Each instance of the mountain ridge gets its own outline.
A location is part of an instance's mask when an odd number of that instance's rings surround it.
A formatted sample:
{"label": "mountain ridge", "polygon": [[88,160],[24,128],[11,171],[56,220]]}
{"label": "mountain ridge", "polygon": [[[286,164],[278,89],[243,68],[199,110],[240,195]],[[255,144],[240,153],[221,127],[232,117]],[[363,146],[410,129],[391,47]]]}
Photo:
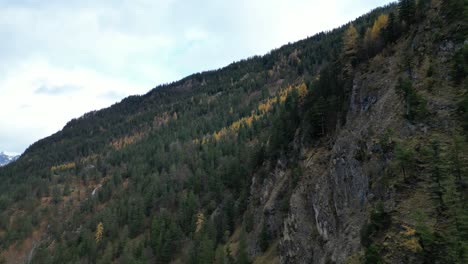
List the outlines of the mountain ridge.
{"label": "mountain ridge", "polygon": [[4,166],[12,162],[17,160],[18,159],[20,155],[11,155],[7,154],[4,152],[0,152],[0,166]]}
{"label": "mountain ridge", "polygon": [[[130,105],[147,100],[151,100],[160,90],[169,89],[177,90],[189,83],[194,82],[202,82],[202,76],[208,78],[212,75],[219,72],[224,72],[242,67],[246,64],[264,64],[269,57],[277,56],[282,53],[286,53],[293,49],[303,46],[307,46],[311,42],[318,42],[321,38],[326,37],[329,32],[335,32],[335,34],[339,34],[339,32],[343,32],[351,22],[326,32],[320,32],[312,36],[293,43],[286,44],[263,55],[255,55],[230,64],[224,67],[218,69],[192,74],[173,82],[159,85],[142,95],[131,95],[112,105],[103,109],[91,111],[77,118],[72,119],[65,125],[63,129],[49,136],[34,143],[28,148],[25,151],[26,154],[31,148],[34,149],[35,145],[45,140],[61,133],[74,123],[87,118],[90,118],[94,115],[99,114],[103,114],[113,108],[117,108],[123,104],[128,104]],[[355,19],[353,23],[363,23],[364,20],[372,20],[376,18],[376,14],[383,12],[387,12],[395,9],[395,4],[388,4],[388,5],[376,8],[369,12]],[[319,45],[323,45],[336,46],[340,45],[341,39],[337,38],[332,41],[328,40],[328,44],[320,43],[316,43]],[[333,57],[332,53],[324,57]],[[320,47],[322,50],[324,47]]]}
{"label": "mountain ridge", "polygon": [[463,1],[404,1],[378,9],[338,29],[285,46],[266,55],[232,64],[221,70],[192,75],[177,82],[154,89],[141,97],[132,96],[109,108],[87,114],[68,123],[63,130],[32,145],[18,161],[0,170],[0,258],[9,264],[31,259],[36,263],[374,263],[462,263],[466,256],[466,247],[465,210],[468,157],[464,118],[468,112],[466,84],[467,63],[466,23],[463,19]]}

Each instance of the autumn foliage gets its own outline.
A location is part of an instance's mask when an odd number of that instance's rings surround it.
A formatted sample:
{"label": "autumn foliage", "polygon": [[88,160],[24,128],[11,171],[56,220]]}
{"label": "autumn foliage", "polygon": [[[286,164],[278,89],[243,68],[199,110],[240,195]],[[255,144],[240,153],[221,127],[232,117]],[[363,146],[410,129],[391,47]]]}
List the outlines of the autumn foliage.
{"label": "autumn foliage", "polygon": [[100,223],[97,225],[95,236],[95,240],[98,245],[101,241],[102,241],[104,229],[103,223],[102,222],[98,222]]}

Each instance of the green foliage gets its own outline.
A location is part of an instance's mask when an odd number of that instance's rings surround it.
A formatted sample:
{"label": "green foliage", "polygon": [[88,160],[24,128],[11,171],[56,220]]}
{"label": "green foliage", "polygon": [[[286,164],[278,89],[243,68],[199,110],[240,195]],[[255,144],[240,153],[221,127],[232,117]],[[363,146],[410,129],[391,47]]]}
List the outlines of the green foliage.
{"label": "green foliage", "polygon": [[52,257],[49,252],[47,248],[42,245],[40,245],[36,250],[34,257],[33,261],[32,259],[32,264],[53,263],[52,262]]}
{"label": "green foliage", "polygon": [[440,142],[436,139],[431,142],[431,157],[430,161],[431,167],[431,174],[433,185],[432,190],[435,195],[437,201],[437,205],[440,213],[444,209],[445,205],[444,204],[443,195],[445,191],[444,189],[443,182],[446,175],[444,169],[443,161],[441,155]]}
{"label": "green foliage", "polygon": [[270,139],[268,147],[268,155],[273,159],[278,158],[280,155],[288,150],[289,144],[292,140],[294,138],[295,132],[300,122],[298,108],[298,97],[297,93],[293,93],[288,95],[284,104],[280,105],[277,113],[273,120],[273,125]]}
{"label": "green foliage", "polygon": [[237,256],[237,264],[248,264],[250,263],[247,250],[247,245],[246,236],[244,228],[242,228],[239,240],[239,250]]}
{"label": "green foliage", "polygon": [[[282,213],[288,210],[290,195],[303,173],[297,163],[302,146],[310,147],[333,135],[335,128],[343,124],[346,116],[354,66],[367,59],[360,44],[365,31],[383,14],[389,14],[389,24],[376,32],[384,40],[374,54],[398,39],[402,33],[402,25],[395,14],[395,4],[371,12],[353,22],[354,29],[347,38],[342,38],[349,25],[277,49],[262,57],[258,56],[232,64],[220,70],[194,74],[177,82],[160,86],[143,96],[131,96],[107,109],[89,113],[68,123],[63,130],[32,145],[18,161],[0,170],[0,248],[5,248],[26,238],[42,224],[47,224],[46,236],[33,258],[32,263],[149,263],[147,256],[152,256],[157,263],[167,263],[182,255],[181,260],[196,263],[249,263],[246,233],[256,229],[254,210],[250,209],[252,179],[254,175],[260,180],[271,172],[278,160],[285,162],[291,173],[287,191],[281,193]],[[446,169],[440,176],[442,189],[441,198],[447,206],[440,215],[453,221],[447,221],[447,233],[420,230],[421,237],[427,247],[428,256],[456,255],[466,244],[465,211],[459,204],[465,183],[464,177],[443,177]],[[380,249],[375,240],[389,226],[390,216],[377,204],[363,233],[367,261],[377,263]],[[424,100],[413,88],[410,82],[402,80],[399,85],[407,103],[407,118],[413,121],[422,120],[426,114]],[[281,94],[276,89],[281,91],[300,82],[307,82],[307,94],[291,92],[263,114],[258,106]],[[396,158],[405,175],[413,166],[413,152],[399,145],[395,151]],[[463,144],[453,150],[454,171],[452,175],[465,175],[467,168],[461,165]],[[466,70],[464,50],[455,59],[457,65],[454,74],[457,83],[462,83]],[[243,224],[235,259],[226,244],[236,228]],[[273,239],[264,224],[258,238],[258,245],[264,252]],[[103,239],[97,246],[94,239],[94,230],[101,221],[105,225]],[[393,151],[392,139],[381,143],[388,155]],[[203,227],[197,231],[196,222],[199,212],[205,216]],[[468,98],[460,104],[460,112],[464,117],[468,111]],[[411,22],[407,10],[400,10],[400,18],[404,17],[403,24]],[[249,124],[240,122],[254,116]],[[234,123],[239,125],[237,129],[229,130]],[[68,170],[50,170],[62,166]],[[93,196],[89,192],[100,185]],[[219,131],[229,131],[217,137]],[[440,253],[433,251],[440,246]]]}
{"label": "green foliage", "polygon": [[263,252],[266,251],[270,243],[271,238],[268,230],[267,224],[264,222],[262,226],[262,228],[258,238],[258,244],[260,248]]}
{"label": "green foliage", "polygon": [[449,21],[454,21],[454,20],[463,18],[463,15],[466,14],[467,5],[466,1],[462,0],[442,0],[442,9]]}
{"label": "green foliage", "polygon": [[430,176],[430,192],[433,198],[434,204],[437,210],[436,223],[433,227],[428,224],[429,216],[420,211],[415,212],[416,230],[423,249],[423,256],[426,261],[437,263],[462,263],[466,262],[468,252],[467,243],[468,228],[467,224],[468,215],[468,211],[465,206],[466,196],[466,174],[468,166],[466,160],[466,139],[463,137],[456,136],[452,142],[445,142],[438,138],[432,139],[427,149],[427,155],[423,157],[429,168]]}
{"label": "green foliage", "polygon": [[114,252],[112,245],[112,244],[109,243],[106,248],[103,255],[100,259],[98,263],[101,264],[112,263]]}
{"label": "green foliage", "polygon": [[337,63],[328,66],[321,70],[319,79],[313,82],[309,86],[310,91],[306,96],[304,104],[305,111],[304,116],[304,134],[306,141],[313,141],[323,136],[325,136],[334,130],[337,123],[341,123],[343,117],[346,113],[346,108],[344,107],[347,97],[347,90],[349,86],[341,76],[340,71],[341,65]]}
{"label": "green foliage", "polygon": [[411,147],[401,143],[396,145],[395,150],[395,158],[398,165],[401,169],[404,178],[407,179],[412,173],[414,168],[415,162],[415,154]]}
{"label": "green foliage", "polygon": [[177,249],[177,243],[179,236],[180,232],[178,229],[178,227],[171,218],[171,217],[167,212],[163,212],[160,216],[155,217],[152,222],[151,229],[150,239],[150,243],[157,260],[161,263],[165,263],[169,262],[172,258]]}
{"label": "green foliage", "polygon": [[253,213],[249,210],[245,213],[244,218],[244,223],[245,231],[247,232],[251,232],[253,230],[254,226],[254,218]]}
{"label": "green foliage", "polygon": [[232,253],[230,248],[230,244],[228,244],[225,248],[226,264],[231,264],[235,263],[234,256],[233,258]]}
{"label": "green foliage", "polygon": [[371,244],[370,246],[366,248],[364,262],[366,264],[378,264],[382,263],[382,260],[380,252],[380,248],[375,244]]}
{"label": "green foliage", "polygon": [[55,204],[57,204],[62,201],[62,193],[59,187],[58,186],[54,186],[52,190],[52,199]]}
{"label": "green foliage", "polygon": [[460,49],[455,55],[453,61],[453,65],[452,74],[456,83],[458,84],[462,82],[468,75],[468,44],[464,44],[463,48]]}
{"label": "green foliage", "polygon": [[368,222],[361,230],[361,244],[369,248],[372,243],[374,237],[378,235],[384,231],[390,226],[391,222],[391,218],[389,214],[384,210],[383,203],[379,202],[371,212],[369,224]]}
{"label": "green foliage", "polygon": [[384,43],[392,43],[396,41],[400,34],[400,26],[397,21],[395,13],[391,12],[389,15],[387,27],[383,30]]}
{"label": "green foliage", "polygon": [[417,0],[416,3],[416,19],[419,21],[424,20],[422,19],[426,18],[426,15],[430,8],[432,3],[432,0]]}
{"label": "green foliage", "polygon": [[225,251],[223,246],[219,245],[216,250],[215,253],[215,264],[225,264],[227,261],[226,254],[225,256]]}
{"label": "green foliage", "polygon": [[[461,100],[459,104],[459,109],[463,127],[465,132],[468,132],[468,91],[465,91],[465,93]],[[468,136],[468,133],[467,134]]]}
{"label": "green foliage", "polygon": [[447,35],[452,39],[462,41],[466,40],[466,37],[468,33],[468,20],[466,19],[468,16],[468,2],[465,0],[442,0],[441,7],[441,12],[444,17],[444,22],[448,24],[453,23],[453,26],[447,28],[450,33]]}
{"label": "green foliage", "polygon": [[307,115],[309,122],[309,132],[312,137],[318,137],[326,134],[326,117],[327,111],[328,106],[327,103],[323,97],[318,97],[315,102],[314,102],[312,107],[307,114]]}
{"label": "green foliage", "polygon": [[386,153],[392,151],[395,146],[395,142],[393,141],[394,131],[391,129],[387,129],[384,133],[381,139],[380,138],[380,143],[382,147],[383,152]]}
{"label": "green foliage", "polygon": [[411,24],[415,22],[416,12],[416,4],[415,0],[400,0],[398,6],[399,16],[400,20],[408,24]]}
{"label": "green foliage", "polygon": [[127,206],[128,210],[128,220],[127,220],[129,228],[130,233],[130,237],[133,238],[140,234],[142,230],[143,230],[145,217],[144,212],[143,206],[144,206],[142,198],[137,196],[138,197],[131,198],[129,201]]}
{"label": "green foliage", "polygon": [[427,223],[428,221],[428,217],[420,208],[413,213],[413,216],[416,221],[416,230],[417,234],[419,237],[420,243],[423,247],[424,248],[433,243],[434,239],[433,230],[429,227]]}
{"label": "green foliage", "polygon": [[417,93],[415,89],[413,88],[412,83],[409,79],[404,79],[400,78],[396,87],[397,91],[403,94],[405,101],[405,116],[408,120],[413,121],[420,121],[427,117],[428,113],[426,106],[427,103],[425,99]]}
{"label": "green foliage", "polygon": [[220,253],[215,251],[215,231],[212,223],[206,223],[194,234],[194,238],[191,249],[189,254],[190,258],[189,262],[195,264],[212,263],[216,260],[215,257],[217,258],[220,257],[215,255]]}

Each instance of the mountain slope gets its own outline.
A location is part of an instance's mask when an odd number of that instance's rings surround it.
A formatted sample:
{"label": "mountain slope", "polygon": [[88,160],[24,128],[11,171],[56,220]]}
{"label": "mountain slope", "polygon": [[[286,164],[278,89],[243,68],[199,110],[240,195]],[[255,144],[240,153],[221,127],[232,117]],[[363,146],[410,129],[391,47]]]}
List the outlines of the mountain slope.
{"label": "mountain slope", "polygon": [[467,257],[465,192],[468,163],[466,136],[467,93],[466,88],[467,63],[466,24],[462,1],[419,1],[418,7],[397,9],[395,4],[377,9],[348,25],[281,48],[261,57],[254,57],[215,71],[196,74],[174,83],[155,88],[146,95],[130,97],[107,109],[90,113],[67,124],[63,130],[32,145],[17,162],[0,169],[0,248],[2,258],[8,263],[21,263],[29,259],[34,263],[229,263],[380,263],[462,263]]}

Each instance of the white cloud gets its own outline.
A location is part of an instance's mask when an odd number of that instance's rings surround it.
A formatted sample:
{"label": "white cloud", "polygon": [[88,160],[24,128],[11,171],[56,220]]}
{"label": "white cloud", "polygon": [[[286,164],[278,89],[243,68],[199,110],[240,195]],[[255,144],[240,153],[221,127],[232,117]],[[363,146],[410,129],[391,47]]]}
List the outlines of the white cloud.
{"label": "white cloud", "polygon": [[357,2],[349,0],[256,0],[223,1],[215,0],[192,1],[172,0],[149,0],[93,1],[89,0],[11,1],[0,1],[0,99],[0,150],[21,152],[31,143],[60,129],[69,120],[92,110],[105,107],[128,95],[144,93],[158,84],[174,81],[190,73],[218,68],[245,57],[265,53],[284,44],[301,39],[323,30],[328,30],[347,22],[377,6],[390,2],[385,0],[366,0]]}
{"label": "white cloud", "polygon": [[[0,103],[2,107],[0,129],[1,143],[11,151],[19,152],[30,143],[55,132],[71,119],[91,110],[106,107],[127,95],[144,93],[148,87],[131,84],[123,79],[109,78],[86,69],[72,69],[68,70],[54,67],[43,61],[37,61],[22,65],[17,69],[11,71],[15,73],[0,81],[1,92]],[[11,144],[17,141],[21,142],[17,146]],[[64,92],[55,90],[65,87]],[[37,92],[42,89],[46,91]]]}

